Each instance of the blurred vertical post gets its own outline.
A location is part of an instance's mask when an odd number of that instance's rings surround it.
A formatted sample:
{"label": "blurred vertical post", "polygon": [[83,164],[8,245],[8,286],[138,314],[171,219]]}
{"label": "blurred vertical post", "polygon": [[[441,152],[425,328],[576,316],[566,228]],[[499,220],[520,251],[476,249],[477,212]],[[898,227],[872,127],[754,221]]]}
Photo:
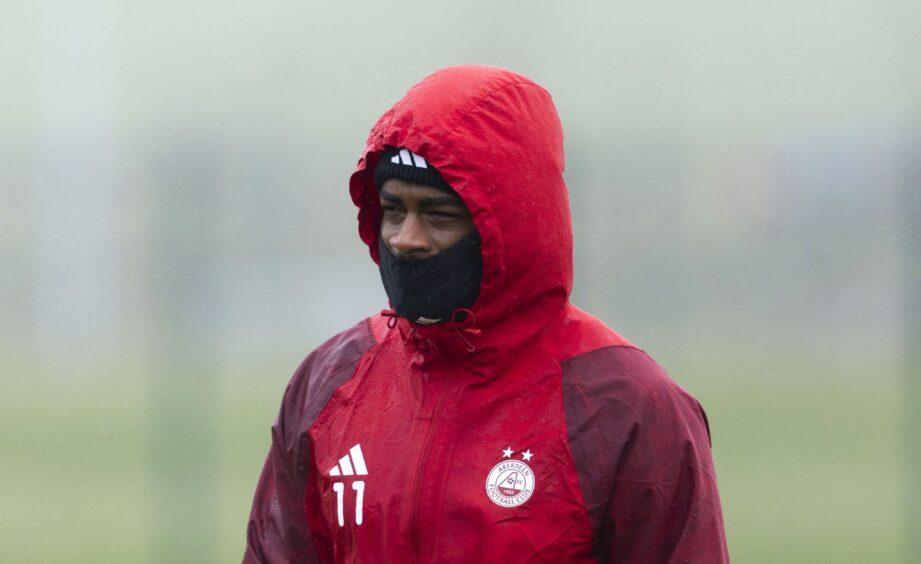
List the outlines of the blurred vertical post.
{"label": "blurred vertical post", "polygon": [[152,514],[149,558],[151,562],[205,562],[213,560],[216,531],[216,465],[214,421],[217,381],[216,377],[217,281],[216,266],[217,237],[215,204],[218,193],[218,169],[213,147],[201,139],[187,139],[185,132],[162,139],[163,150],[153,164],[151,247],[151,320],[150,433]]}
{"label": "blurred vertical post", "polygon": [[901,236],[902,255],[905,259],[903,270],[903,290],[905,298],[905,323],[903,348],[905,375],[904,429],[906,450],[905,487],[906,512],[905,535],[907,546],[906,562],[921,562],[921,478],[921,128],[912,129],[905,161],[905,172],[901,193]]}
{"label": "blurred vertical post", "polygon": [[[35,343],[48,336],[57,342],[55,348],[68,345],[67,355],[83,353],[90,357],[108,349],[93,350],[92,345],[116,339],[119,320],[120,271],[117,234],[119,195],[116,177],[118,150],[115,128],[115,92],[116,74],[113,21],[107,17],[101,2],[40,4],[39,61],[37,81],[36,152],[34,163],[35,256],[34,315]],[[0,206],[9,206],[9,199],[4,198]],[[37,356],[46,361],[46,350]]]}

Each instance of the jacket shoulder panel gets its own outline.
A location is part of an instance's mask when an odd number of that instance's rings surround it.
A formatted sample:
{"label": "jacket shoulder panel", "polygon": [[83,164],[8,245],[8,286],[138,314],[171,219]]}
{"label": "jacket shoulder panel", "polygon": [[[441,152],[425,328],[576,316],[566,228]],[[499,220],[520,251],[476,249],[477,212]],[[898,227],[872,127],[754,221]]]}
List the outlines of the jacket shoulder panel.
{"label": "jacket shoulder panel", "polygon": [[304,516],[304,496],[310,464],[310,445],[306,430],[329,400],[336,388],[352,377],[362,356],[375,343],[369,320],[365,320],[331,338],[314,350],[301,364],[288,384],[278,416],[272,428],[272,443],[257,485],[247,530],[247,545],[243,560],[246,564],[258,562],[316,562],[320,561]]}
{"label": "jacket shoulder panel", "polygon": [[670,485],[678,481],[681,468],[671,462],[676,456],[674,450],[680,450],[688,442],[710,451],[702,411],[696,400],[686,392],[645,352],[630,345],[611,345],[571,358],[561,364],[563,397],[568,436],[585,502],[595,530],[597,546],[592,547],[597,555],[610,551],[612,523],[606,522],[617,482],[632,481]]}
{"label": "jacket shoulder panel", "polygon": [[[659,368],[644,352],[632,347],[614,345],[591,351],[569,359],[561,364],[564,409],[570,443],[588,509],[594,518],[600,516],[610,494],[610,487],[617,470],[617,462],[641,418],[639,412],[644,392],[661,384],[663,379]],[[605,456],[599,457],[598,452],[606,452]],[[619,451],[610,452],[613,447]]]}
{"label": "jacket shoulder panel", "polygon": [[305,431],[312,425],[335,391],[339,387],[351,378],[363,355],[377,342],[372,328],[373,318],[364,320],[332,337],[312,351],[300,365],[291,380],[286,391],[282,413],[278,422],[284,434],[292,439],[296,438],[297,432],[287,433],[285,429]]}
{"label": "jacket shoulder panel", "polygon": [[683,389],[646,353],[632,346],[608,346],[573,358],[562,364],[563,401],[568,435],[580,485],[593,528],[593,553],[598,559],[616,561],[691,561],[728,562],[725,536],[705,414],[699,403]]}

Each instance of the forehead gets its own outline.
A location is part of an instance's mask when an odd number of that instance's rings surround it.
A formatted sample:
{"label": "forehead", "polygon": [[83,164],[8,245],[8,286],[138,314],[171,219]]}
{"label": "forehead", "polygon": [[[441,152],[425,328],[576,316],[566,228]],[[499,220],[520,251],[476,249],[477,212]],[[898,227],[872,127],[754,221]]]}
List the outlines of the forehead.
{"label": "forehead", "polygon": [[393,178],[383,183],[380,192],[382,198],[388,200],[396,199],[406,203],[414,202],[443,205],[458,205],[466,207],[462,199],[455,193],[430,186]]}

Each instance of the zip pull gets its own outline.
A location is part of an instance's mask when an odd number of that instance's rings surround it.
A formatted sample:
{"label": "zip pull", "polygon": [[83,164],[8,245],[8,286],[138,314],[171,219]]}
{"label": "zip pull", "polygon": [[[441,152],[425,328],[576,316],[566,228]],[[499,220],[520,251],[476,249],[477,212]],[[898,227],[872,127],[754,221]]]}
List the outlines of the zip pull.
{"label": "zip pull", "polygon": [[412,325],[409,335],[417,351],[424,353],[437,353],[437,348],[433,342],[425,338],[417,332],[415,325]]}

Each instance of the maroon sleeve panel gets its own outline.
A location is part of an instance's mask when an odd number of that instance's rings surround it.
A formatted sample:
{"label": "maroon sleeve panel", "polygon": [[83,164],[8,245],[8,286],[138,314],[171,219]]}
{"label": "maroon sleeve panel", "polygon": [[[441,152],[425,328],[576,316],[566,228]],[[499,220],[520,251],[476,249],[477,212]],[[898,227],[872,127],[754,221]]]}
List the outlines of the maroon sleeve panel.
{"label": "maroon sleeve panel", "polygon": [[262,563],[319,562],[304,513],[304,494],[310,466],[310,445],[307,431],[337,388],[352,377],[361,358],[374,342],[369,322],[366,320],[339,334],[320,346],[305,359],[293,376],[285,392],[280,411],[271,431],[272,441],[256,490],[247,529],[247,544],[243,563]]}
{"label": "maroon sleeve panel", "polygon": [[720,563],[729,561],[705,415],[699,403],[679,386],[644,351],[628,346],[611,346],[563,362],[563,391],[569,439],[583,495],[593,526],[593,554],[599,562],[650,563],[681,562]]}

